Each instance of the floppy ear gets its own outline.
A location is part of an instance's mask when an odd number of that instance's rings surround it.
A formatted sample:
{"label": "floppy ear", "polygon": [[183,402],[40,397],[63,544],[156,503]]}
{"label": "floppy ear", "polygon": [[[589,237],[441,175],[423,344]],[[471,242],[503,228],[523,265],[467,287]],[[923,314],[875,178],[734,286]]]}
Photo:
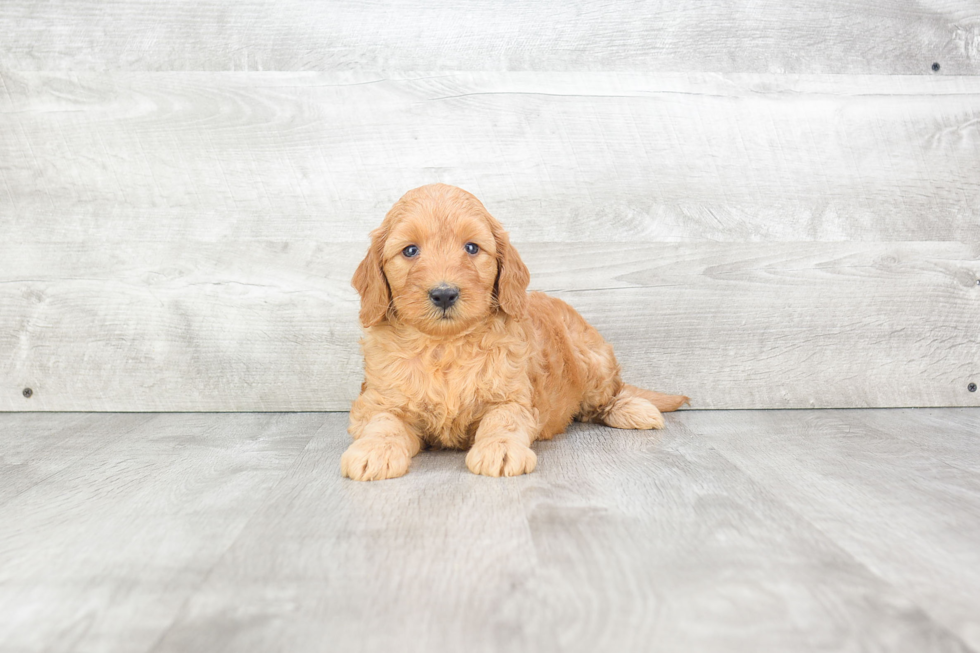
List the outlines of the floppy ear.
{"label": "floppy ear", "polygon": [[526,290],[530,280],[529,271],[510,242],[507,234],[494,219],[490,224],[497,245],[497,261],[498,269],[495,290],[498,306],[507,314],[519,320],[526,318],[527,302],[527,295]]}
{"label": "floppy ear", "polygon": [[371,243],[367,254],[356,270],[352,279],[352,284],[361,296],[360,322],[365,327],[377,325],[385,319],[390,302],[390,291],[382,267],[382,254],[387,233],[380,227],[371,232]]}

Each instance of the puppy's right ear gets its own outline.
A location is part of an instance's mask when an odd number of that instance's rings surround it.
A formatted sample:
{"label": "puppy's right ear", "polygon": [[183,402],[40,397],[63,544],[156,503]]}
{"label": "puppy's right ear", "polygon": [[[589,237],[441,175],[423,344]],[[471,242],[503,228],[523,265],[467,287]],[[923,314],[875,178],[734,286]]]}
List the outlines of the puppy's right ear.
{"label": "puppy's right ear", "polygon": [[356,270],[352,279],[352,284],[361,296],[360,322],[365,327],[375,326],[385,319],[390,303],[390,292],[382,267],[382,254],[385,242],[386,234],[383,228],[379,227],[371,232],[371,243],[367,254]]}

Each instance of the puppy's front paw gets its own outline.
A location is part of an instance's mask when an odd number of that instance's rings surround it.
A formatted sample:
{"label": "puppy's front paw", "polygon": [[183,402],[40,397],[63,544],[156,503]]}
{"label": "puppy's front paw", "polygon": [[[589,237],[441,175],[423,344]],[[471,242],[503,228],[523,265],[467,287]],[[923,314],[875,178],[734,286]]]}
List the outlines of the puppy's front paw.
{"label": "puppy's front paw", "polygon": [[532,472],[536,465],[536,454],[531,449],[515,439],[503,437],[495,438],[476,440],[466,457],[466,465],[472,473],[495,477],[504,476],[515,476]]}
{"label": "puppy's front paw", "polygon": [[399,443],[388,439],[373,437],[366,437],[354,441],[341,457],[341,470],[343,475],[357,481],[367,481],[380,480],[399,477],[407,473],[411,458],[405,448]]}

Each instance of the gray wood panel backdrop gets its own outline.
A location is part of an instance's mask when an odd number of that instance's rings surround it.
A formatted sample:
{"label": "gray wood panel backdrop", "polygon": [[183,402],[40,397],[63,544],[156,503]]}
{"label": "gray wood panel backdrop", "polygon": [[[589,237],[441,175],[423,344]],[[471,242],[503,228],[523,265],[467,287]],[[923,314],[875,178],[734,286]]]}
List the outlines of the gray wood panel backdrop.
{"label": "gray wood panel backdrop", "polygon": [[699,408],[827,407],[980,405],[980,331],[980,4],[975,0],[655,2],[390,2],[87,0],[51,2],[3,0],[0,17],[0,410],[346,410],[360,386],[357,298],[348,283],[373,227],[404,190],[438,180],[471,189],[508,228],[532,271],[532,285],[571,302],[617,346],[628,381],[690,396]]}

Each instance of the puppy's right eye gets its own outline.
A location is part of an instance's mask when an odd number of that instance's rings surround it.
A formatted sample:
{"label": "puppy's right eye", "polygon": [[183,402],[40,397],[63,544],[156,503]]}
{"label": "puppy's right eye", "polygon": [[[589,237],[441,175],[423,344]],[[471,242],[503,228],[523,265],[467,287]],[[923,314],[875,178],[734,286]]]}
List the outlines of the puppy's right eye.
{"label": "puppy's right eye", "polygon": [[407,258],[412,258],[416,257],[419,253],[419,248],[414,245],[409,245],[403,249],[402,254]]}

